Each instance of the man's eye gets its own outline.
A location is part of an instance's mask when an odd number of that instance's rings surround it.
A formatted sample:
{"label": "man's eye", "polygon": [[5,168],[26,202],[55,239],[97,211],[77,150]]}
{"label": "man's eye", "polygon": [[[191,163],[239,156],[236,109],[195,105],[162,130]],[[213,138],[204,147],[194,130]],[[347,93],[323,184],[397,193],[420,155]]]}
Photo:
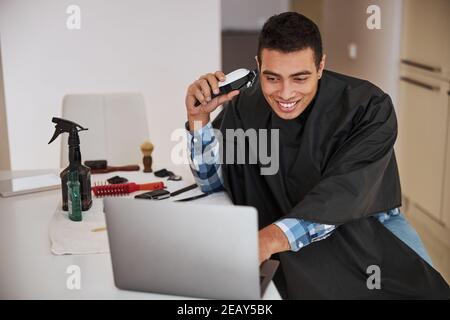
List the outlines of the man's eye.
{"label": "man's eye", "polygon": [[278,79],[274,77],[267,77],[267,80],[270,81],[275,81]]}
{"label": "man's eye", "polygon": [[294,78],[295,82],[296,81],[302,82],[307,80],[309,78],[305,77],[307,78]]}

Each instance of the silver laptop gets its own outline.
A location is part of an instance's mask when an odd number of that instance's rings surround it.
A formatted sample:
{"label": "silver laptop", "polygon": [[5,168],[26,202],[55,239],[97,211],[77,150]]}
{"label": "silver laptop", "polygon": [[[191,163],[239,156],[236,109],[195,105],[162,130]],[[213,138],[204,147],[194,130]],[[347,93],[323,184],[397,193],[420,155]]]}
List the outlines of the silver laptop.
{"label": "silver laptop", "polygon": [[258,256],[258,229],[256,209],[251,207],[204,205],[121,198],[106,198],[104,205],[115,284],[121,289],[168,294],[182,296],[221,299],[260,299],[271,280],[278,266],[278,261],[270,260],[263,263],[260,270]]}

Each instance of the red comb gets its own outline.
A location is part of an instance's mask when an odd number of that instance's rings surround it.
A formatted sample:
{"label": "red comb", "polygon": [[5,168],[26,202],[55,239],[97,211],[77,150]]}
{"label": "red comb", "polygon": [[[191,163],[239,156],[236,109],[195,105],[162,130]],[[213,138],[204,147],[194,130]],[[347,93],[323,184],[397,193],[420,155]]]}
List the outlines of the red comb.
{"label": "red comb", "polygon": [[136,191],[143,190],[155,190],[164,189],[165,187],[163,182],[153,182],[151,183],[143,184],[129,183],[119,184],[97,185],[93,185],[92,190],[97,197],[110,196],[114,196],[125,195]]}

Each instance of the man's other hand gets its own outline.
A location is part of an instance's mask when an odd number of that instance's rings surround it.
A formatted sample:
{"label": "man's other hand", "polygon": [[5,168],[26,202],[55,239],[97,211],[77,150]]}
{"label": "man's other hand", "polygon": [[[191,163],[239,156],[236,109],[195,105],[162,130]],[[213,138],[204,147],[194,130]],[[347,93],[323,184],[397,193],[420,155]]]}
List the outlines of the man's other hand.
{"label": "man's other hand", "polygon": [[259,260],[260,264],[265,261],[269,259],[273,254],[289,250],[290,246],[287,238],[283,231],[279,227],[274,224],[270,224],[270,225],[264,228],[259,231]]}

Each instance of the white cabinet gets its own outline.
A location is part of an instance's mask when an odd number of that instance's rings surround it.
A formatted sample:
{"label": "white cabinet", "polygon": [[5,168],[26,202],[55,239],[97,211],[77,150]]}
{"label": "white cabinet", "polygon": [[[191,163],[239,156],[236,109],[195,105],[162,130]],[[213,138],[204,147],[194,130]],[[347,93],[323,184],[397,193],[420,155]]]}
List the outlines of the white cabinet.
{"label": "white cabinet", "polygon": [[448,79],[450,78],[450,0],[432,0],[428,1],[420,0],[405,0],[403,4],[403,10],[402,55],[403,61],[414,64],[418,67],[433,72],[442,77]]}
{"label": "white cabinet", "polygon": [[399,132],[399,142],[398,146],[400,155],[399,167],[403,194],[439,222],[443,222],[443,216],[442,208],[444,196],[444,184],[446,170],[450,170],[450,168],[446,168],[448,139],[449,116],[448,97],[449,83],[411,72],[407,72],[403,70],[400,85],[400,93],[399,100],[400,106],[398,114]]}
{"label": "white cabinet", "polygon": [[[450,123],[449,126],[447,137],[446,161],[446,169],[444,182],[443,199],[443,206],[442,210],[443,218],[444,225],[450,229]],[[448,99],[448,108],[450,111],[450,89],[447,93]]]}
{"label": "white cabinet", "polygon": [[[405,209],[418,224],[417,226],[450,248],[450,103],[449,99],[450,85],[450,0],[403,0],[403,17],[401,63],[400,72],[398,116],[399,133],[396,147],[403,195],[408,205]],[[450,272],[450,265],[444,268]]]}

